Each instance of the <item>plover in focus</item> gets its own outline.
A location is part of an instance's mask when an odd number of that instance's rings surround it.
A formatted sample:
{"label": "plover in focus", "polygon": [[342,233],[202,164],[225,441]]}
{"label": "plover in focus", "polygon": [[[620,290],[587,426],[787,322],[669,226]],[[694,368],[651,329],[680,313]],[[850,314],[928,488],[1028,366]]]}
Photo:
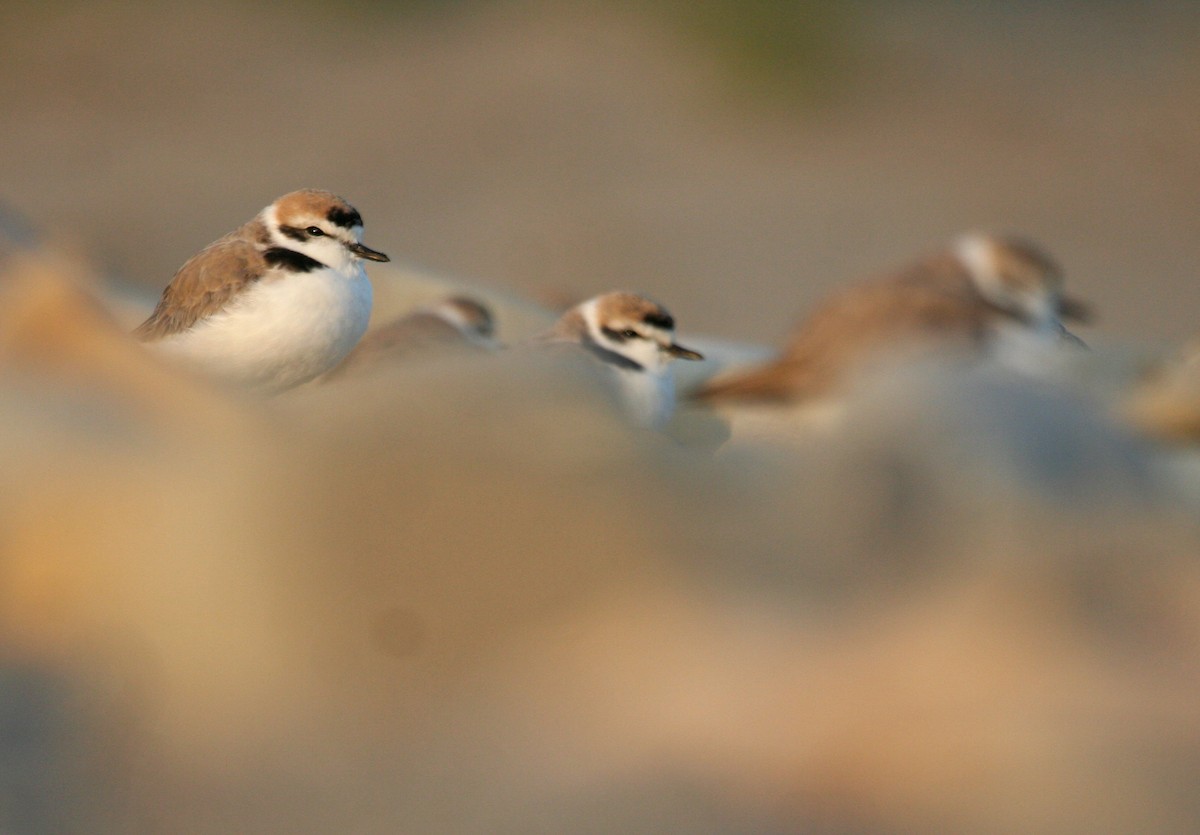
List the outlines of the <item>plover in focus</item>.
{"label": "plover in focus", "polygon": [[135,330],[135,335],[161,353],[180,360],[222,380],[269,392],[278,392],[306,382],[333,367],[355,346],[367,327],[372,304],[372,290],[361,261],[388,261],[389,257],[362,244],[363,223],[359,212],[343,199],[326,191],[306,189],[283,195],[246,224],[200,251],[183,265],[170,282],[151,316]]}

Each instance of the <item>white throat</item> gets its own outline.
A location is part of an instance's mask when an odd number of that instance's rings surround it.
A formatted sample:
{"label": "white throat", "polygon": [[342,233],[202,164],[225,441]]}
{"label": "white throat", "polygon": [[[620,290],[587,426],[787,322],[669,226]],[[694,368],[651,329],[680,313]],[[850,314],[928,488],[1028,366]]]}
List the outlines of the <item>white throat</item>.
{"label": "white throat", "polygon": [[671,368],[638,370],[614,368],[623,403],[631,417],[637,424],[660,430],[670,419],[675,407],[675,383]]}

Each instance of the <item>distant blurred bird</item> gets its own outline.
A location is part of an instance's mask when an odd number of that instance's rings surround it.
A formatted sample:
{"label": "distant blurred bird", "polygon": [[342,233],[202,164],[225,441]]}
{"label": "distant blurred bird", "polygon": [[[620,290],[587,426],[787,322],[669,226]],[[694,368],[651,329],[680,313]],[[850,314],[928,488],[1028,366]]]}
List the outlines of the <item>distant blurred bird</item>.
{"label": "distant blurred bird", "polygon": [[1037,246],[1023,240],[970,233],[947,248],[879,278],[847,289],[826,300],[794,331],[779,358],[752,369],[730,373],[707,382],[692,394],[694,399],[713,404],[795,404],[830,395],[873,360],[931,352],[956,352],[974,356],[991,356],[1026,366],[1037,361],[1042,349],[1064,342],[1082,343],[1063,326],[1063,320],[1085,321],[1091,316],[1087,305],[1062,293],[1063,275],[1057,264]]}
{"label": "distant blurred bird", "polygon": [[42,243],[40,234],[32,221],[10,204],[0,200],[0,260],[21,251],[26,251],[36,248]]}
{"label": "distant blurred bird", "polygon": [[494,340],[495,324],[491,311],[482,303],[468,297],[454,296],[415,310],[369,331],[341,363],[323,377],[323,381],[337,379],[349,372],[353,373],[389,360],[454,350],[492,350],[498,347]]}
{"label": "distant blurred bird", "polygon": [[622,399],[632,418],[638,423],[660,429],[670,418],[675,408],[675,382],[668,366],[673,359],[701,360],[703,355],[674,342],[675,320],[661,305],[640,295],[627,292],[610,292],[590,299],[568,310],[549,331],[535,338],[534,344],[566,344],[577,345],[592,355],[614,374]]}
{"label": "distant blurred bird", "polygon": [[368,326],[373,293],[361,260],[388,261],[389,257],[362,244],[363,221],[358,211],[343,199],[326,191],[306,189],[283,195],[246,224],[212,244],[187,261],[170,282],[154,312],[134,333],[164,354],[181,359],[218,378],[273,393],[304,383],[336,365],[356,344]]}
{"label": "distant blurred bird", "polygon": [[1159,439],[1180,443],[1193,444],[1200,443],[1200,337],[1189,342],[1171,356],[1162,358],[1146,368],[1118,405],[1118,413],[1141,432]]}

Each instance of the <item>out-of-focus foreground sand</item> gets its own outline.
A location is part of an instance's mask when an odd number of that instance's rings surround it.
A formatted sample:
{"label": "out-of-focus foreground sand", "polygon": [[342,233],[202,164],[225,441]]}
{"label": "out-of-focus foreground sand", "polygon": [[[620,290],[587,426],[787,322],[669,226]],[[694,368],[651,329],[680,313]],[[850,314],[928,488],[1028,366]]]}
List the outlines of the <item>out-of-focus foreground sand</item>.
{"label": "out-of-focus foreground sand", "polygon": [[1194,787],[1200,776],[1200,575],[1195,503],[1166,475],[1165,455],[1074,394],[1002,375],[919,371],[857,394],[846,432],[791,449],[713,451],[624,426],[588,365],[521,351],[416,363],[266,401],[230,395],[157,364],[91,300],[88,281],[66,262],[18,258],[5,270],[0,375],[3,504],[0,513],[0,830],[7,832],[597,832],[1192,831],[1200,820]]}

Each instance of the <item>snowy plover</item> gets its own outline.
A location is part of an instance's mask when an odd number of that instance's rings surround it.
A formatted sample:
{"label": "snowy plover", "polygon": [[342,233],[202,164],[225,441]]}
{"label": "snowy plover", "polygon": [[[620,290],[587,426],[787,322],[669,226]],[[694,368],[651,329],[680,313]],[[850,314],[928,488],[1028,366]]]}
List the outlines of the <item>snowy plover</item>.
{"label": "snowy plover", "polygon": [[494,340],[495,324],[490,310],[480,302],[467,297],[455,296],[415,310],[369,331],[343,361],[324,377],[323,381],[336,379],[349,372],[355,372],[389,359],[459,349],[494,350],[497,346]]}
{"label": "snowy plover", "polygon": [[623,401],[635,421],[659,429],[670,419],[675,403],[675,382],[668,365],[674,359],[700,360],[704,358],[697,352],[679,345],[674,340],[675,320],[662,306],[642,296],[626,292],[612,292],[589,299],[565,312],[551,330],[535,339],[538,344],[566,343],[580,346],[614,372]]}
{"label": "snowy plover", "polygon": [[346,201],[326,191],[307,189],[285,194],[244,225],[197,253],[176,273],[151,316],[134,331],[137,337],[169,356],[176,357],[222,379],[273,393],[304,383],[334,366],[352,349],[367,328],[373,293],[361,260],[388,261],[388,257],[362,244],[362,217]]}
{"label": "snowy plover", "polygon": [[692,396],[709,403],[794,404],[829,395],[871,361],[931,350],[997,356],[1027,367],[1043,345],[1053,350],[1061,342],[1079,341],[1065,330],[1062,320],[1084,321],[1088,315],[1086,304],[1062,294],[1062,273],[1057,264],[1034,245],[1021,240],[972,233],[959,239],[954,245],[875,280],[846,289],[826,300],[793,332],[780,357],[760,367],[724,375],[704,384]]}

